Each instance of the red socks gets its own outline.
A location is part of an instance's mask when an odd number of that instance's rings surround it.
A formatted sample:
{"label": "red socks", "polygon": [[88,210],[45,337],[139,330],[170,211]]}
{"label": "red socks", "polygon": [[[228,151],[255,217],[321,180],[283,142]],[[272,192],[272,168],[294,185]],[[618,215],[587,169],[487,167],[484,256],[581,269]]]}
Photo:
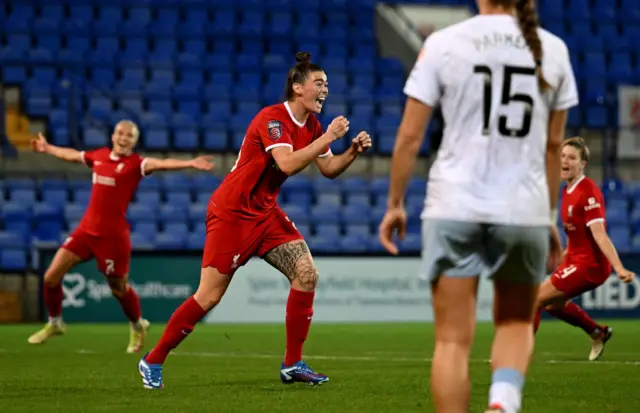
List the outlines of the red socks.
{"label": "red socks", "polygon": [[141,317],[141,313],[140,302],[137,294],[133,288],[129,286],[127,290],[124,295],[116,297],[120,303],[124,313],[127,318],[133,323],[137,322]]}
{"label": "red socks", "polygon": [[313,315],[313,304],[315,293],[311,292],[299,291],[292,288],[289,294],[286,309],[286,349],[284,361],[285,366],[290,366],[302,360],[302,351],[303,345],[308,335]]}
{"label": "red socks", "polygon": [[63,293],[62,285],[60,283],[56,286],[50,287],[45,284],[43,293],[45,305],[48,311],[49,317],[60,317],[62,313]]}
{"label": "red socks", "polygon": [[601,327],[579,306],[572,302],[568,302],[562,309],[550,309],[546,311],[553,316],[569,324],[583,329],[587,334],[591,335],[595,330]]}
{"label": "red socks", "polygon": [[[289,295],[286,311],[286,349],[284,364],[290,366],[302,360],[302,347],[308,335],[313,313],[314,292],[307,292],[291,289]],[[191,333],[195,326],[207,313],[195,300],[192,296],[181,305],[173,314],[160,340],[156,346],[146,357],[147,364],[163,364],[170,351],[175,348]]]}
{"label": "red socks", "polygon": [[147,355],[145,360],[150,364],[163,364],[170,351],[178,346],[193,330],[195,326],[207,313],[196,301],[192,295],[174,312],[170,319],[160,340],[154,349]]}

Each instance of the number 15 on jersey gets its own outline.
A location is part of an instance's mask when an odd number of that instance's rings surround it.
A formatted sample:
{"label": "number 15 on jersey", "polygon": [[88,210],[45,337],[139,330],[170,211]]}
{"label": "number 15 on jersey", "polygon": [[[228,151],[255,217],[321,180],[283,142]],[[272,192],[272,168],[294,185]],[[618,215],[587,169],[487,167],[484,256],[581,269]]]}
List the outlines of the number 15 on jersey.
{"label": "number 15 on jersey", "polygon": [[[533,106],[534,108],[534,99],[530,95],[523,93],[512,93],[512,84],[514,76],[527,76],[532,77],[535,83],[536,69],[534,68],[513,66],[504,66],[503,81],[501,87],[500,106],[508,106],[515,103],[519,103],[524,107],[524,111],[521,128],[508,128],[508,117],[502,114],[498,119],[498,131],[501,136],[513,138],[523,138],[527,136],[531,129]],[[480,65],[474,67],[474,73],[482,75],[484,84],[483,91],[483,135],[490,136],[493,125],[490,124],[493,99],[493,86],[494,78],[493,73],[488,66]]]}

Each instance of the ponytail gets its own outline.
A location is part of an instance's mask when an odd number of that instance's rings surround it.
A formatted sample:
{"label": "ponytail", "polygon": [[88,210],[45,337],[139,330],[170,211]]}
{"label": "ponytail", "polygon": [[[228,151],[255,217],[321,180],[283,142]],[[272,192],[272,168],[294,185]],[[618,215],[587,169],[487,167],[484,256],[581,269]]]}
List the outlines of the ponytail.
{"label": "ponytail", "polygon": [[539,87],[541,92],[551,89],[551,85],[546,81],[542,72],[542,63],[543,55],[542,44],[537,30],[539,26],[538,17],[531,0],[515,0],[515,7],[518,23],[528,47],[531,51],[535,61]]}

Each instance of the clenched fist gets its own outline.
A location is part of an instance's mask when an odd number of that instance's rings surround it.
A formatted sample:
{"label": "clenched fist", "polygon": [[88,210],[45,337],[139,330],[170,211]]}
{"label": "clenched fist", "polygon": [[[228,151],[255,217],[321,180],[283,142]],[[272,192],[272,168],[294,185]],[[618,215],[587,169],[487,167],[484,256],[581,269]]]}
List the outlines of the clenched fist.
{"label": "clenched fist", "polygon": [[349,130],[349,121],[343,116],[339,116],[332,121],[328,128],[329,131],[332,132],[336,140],[343,137]]}
{"label": "clenched fist", "polygon": [[352,141],[352,147],[357,153],[361,153],[367,150],[372,147],[372,142],[371,138],[367,132],[361,131]]}

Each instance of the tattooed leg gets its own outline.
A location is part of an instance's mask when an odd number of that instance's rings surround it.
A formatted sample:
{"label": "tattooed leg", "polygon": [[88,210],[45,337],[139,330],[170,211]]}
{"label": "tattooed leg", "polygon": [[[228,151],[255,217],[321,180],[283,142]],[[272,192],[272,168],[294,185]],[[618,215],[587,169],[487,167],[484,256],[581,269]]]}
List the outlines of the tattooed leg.
{"label": "tattooed leg", "polygon": [[297,290],[310,292],[315,291],[316,285],[318,281],[318,273],[309,250],[304,240],[296,240],[281,245],[271,250],[263,256],[263,259],[272,266],[277,269],[289,279],[293,288]]}
{"label": "tattooed leg", "polygon": [[281,372],[281,379],[286,383],[297,381],[307,382],[309,384],[319,384],[328,380],[326,376],[311,371],[306,364],[301,365],[303,345],[307,338],[313,315],[313,305],[316,285],[318,280],[318,273],[308,248],[304,240],[297,240],[280,245],[268,252],[263,259],[286,276],[291,281],[291,287],[287,301],[285,323],[286,327],[286,349]]}

